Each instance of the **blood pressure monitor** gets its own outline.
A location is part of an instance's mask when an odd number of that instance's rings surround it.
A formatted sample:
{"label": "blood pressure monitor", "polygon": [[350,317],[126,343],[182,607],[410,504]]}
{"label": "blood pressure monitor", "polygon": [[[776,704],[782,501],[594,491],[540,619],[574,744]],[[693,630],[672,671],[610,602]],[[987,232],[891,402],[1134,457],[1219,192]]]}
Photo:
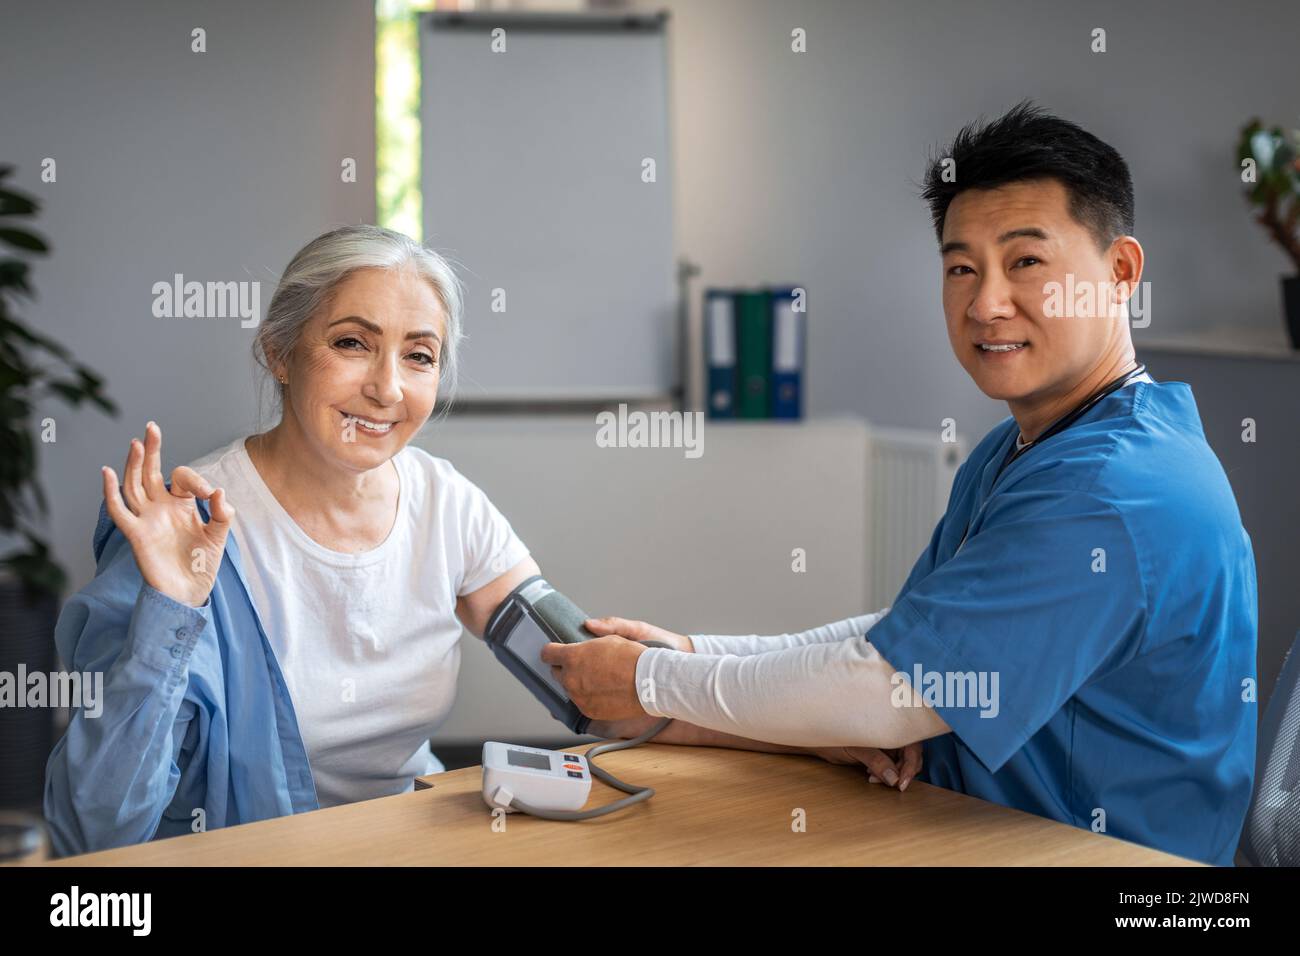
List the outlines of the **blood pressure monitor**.
{"label": "blood pressure monitor", "polygon": [[550,586],[540,575],[534,575],[517,586],[501,603],[491,617],[483,637],[496,657],[548,710],[553,716],[576,734],[586,734],[591,721],[570,700],[548,664],[541,660],[540,651],[548,642],[577,643],[593,638],[581,623],[589,617],[570,600]]}
{"label": "blood pressure monitor", "polygon": [[484,746],[482,758],[483,774],[482,794],[487,805],[513,812],[520,808],[512,806],[518,799],[531,809],[578,811],[585,805],[591,791],[591,776],[585,757],[571,752],[553,751],[488,740]]}
{"label": "blood pressure monitor", "polygon": [[[576,821],[605,815],[650,798],[655,790],[625,783],[590,761],[599,754],[638,746],[661,732],[672,720],[666,717],[638,737],[593,746],[583,756],[571,751],[554,751],[492,741],[483,744],[483,798],[490,807],[523,812],[546,819]],[[587,734],[591,721],[569,698],[549,665],[541,660],[541,650],[549,643],[578,643],[595,638],[582,624],[589,616],[537,574],[520,583],[493,612],[483,637],[494,655],[555,717],[575,734]],[[591,810],[581,810],[589,796],[593,777],[630,795]],[[668,647],[658,642],[645,641],[646,646]]]}

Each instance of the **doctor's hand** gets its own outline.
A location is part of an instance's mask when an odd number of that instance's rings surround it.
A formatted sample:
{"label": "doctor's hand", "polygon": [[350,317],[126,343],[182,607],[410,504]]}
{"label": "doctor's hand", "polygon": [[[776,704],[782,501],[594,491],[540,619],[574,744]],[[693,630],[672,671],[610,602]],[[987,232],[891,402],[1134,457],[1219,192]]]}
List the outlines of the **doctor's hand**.
{"label": "doctor's hand", "polygon": [[[213,490],[207,481],[190,468],[182,466],[172,472],[170,490],[165,484],[160,470],[161,430],[154,422],[147,423],[145,443],[133,438],[124,469],[124,482],[120,490],[114,470],[106,466],[101,469],[107,511],[130,544],[143,579],[156,590],[181,603],[200,608],[207,600],[221,562],[228,532],[235,512],[226,502],[223,489]],[[195,498],[209,500],[211,520],[205,523],[198,511]]]}
{"label": "doctor's hand", "polygon": [[920,771],[922,764],[922,743],[916,742],[901,748],[884,750],[866,747],[827,747],[809,749],[808,753],[837,764],[861,764],[868,770],[870,783],[883,783],[904,791]]}
{"label": "doctor's hand", "polygon": [[552,672],[574,704],[589,718],[605,721],[613,721],[646,715],[638,698],[634,684],[638,657],[647,650],[642,644],[616,636],[595,638],[578,644],[547,643],[541,650],[541,661],[552,666]]}
{"label": "doctor's hand", "polygon": [[689,636],[678,634],[642,621],[629,620],[618,617],[591,618],[584,622],[584,628],[598,636],[618,635],[637,642],[657,641],[677,650],[690,653],[694,653],[694,646]]}

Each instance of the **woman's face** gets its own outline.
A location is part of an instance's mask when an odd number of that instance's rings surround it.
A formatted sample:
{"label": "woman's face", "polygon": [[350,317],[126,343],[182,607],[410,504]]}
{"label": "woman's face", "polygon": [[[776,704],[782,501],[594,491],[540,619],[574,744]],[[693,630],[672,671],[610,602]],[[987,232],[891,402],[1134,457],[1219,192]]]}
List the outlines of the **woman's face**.
{"label": "woman's face", "polygon": [[433,286],[413,271],[367,268],[352,273],[336,287],[331,303],[308,322],[287,366],[286,413],[306,440],[322,457],[359,472],[378,467],[402,449],[429,418],[434,408],[441,370],[438,363],[445,334],[445,312]]}

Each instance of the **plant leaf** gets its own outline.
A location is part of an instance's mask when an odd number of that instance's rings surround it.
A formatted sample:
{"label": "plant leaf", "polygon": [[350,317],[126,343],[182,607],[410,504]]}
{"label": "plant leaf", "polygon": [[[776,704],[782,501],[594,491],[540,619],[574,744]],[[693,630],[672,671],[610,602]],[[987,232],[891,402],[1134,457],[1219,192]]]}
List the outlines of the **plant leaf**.
{"label": "plant leaf", "polygon": [[42,239],[35,235],[24,230],[11,228],[0,228],[0,240],[5,242],[14,247],[24,249],[35,252],[44,253],[49,251],[48,247]]}
{"label": "plant leaf", "polygon": [[0,189],[0,215],[34,215],[39,208],[39,204],[32,199],[23,195],[6,190]]}
{"label": "plant leaf", "polygon": [[26,341],[30,344],[40,347],[66,361],[71,361],[69,352],[59,343],[43,335],[28,328],[22,323],[8,319],[0,319],[0,333],[10,333]]}
{"label": "plant leaf", "polygon": [[29,297],[32,295],[32,290],[28,282],[29,265],[19,259],[5,259],[0,261],[0,288],[10,288],[21,292]]}
{"label": "plant leaf", "polygon": [[48,383],[48,388],[73,406],[79,406],[87,396],[86,392],[78,383],[65,381],[52,381]]}

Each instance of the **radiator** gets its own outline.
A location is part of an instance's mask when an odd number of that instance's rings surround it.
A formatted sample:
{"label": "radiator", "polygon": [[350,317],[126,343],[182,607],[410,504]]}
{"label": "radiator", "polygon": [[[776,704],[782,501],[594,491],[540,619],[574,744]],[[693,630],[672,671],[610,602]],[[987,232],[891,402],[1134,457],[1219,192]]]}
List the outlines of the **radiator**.
{"label": "radiator", "polygon": [[868,595],[871,610],[890,606],[921,553],[927,547],[937,523],[945,511],[952,482],[965,453],[963,441],[943,442],[937,432],[871,427],[868,440]]}

